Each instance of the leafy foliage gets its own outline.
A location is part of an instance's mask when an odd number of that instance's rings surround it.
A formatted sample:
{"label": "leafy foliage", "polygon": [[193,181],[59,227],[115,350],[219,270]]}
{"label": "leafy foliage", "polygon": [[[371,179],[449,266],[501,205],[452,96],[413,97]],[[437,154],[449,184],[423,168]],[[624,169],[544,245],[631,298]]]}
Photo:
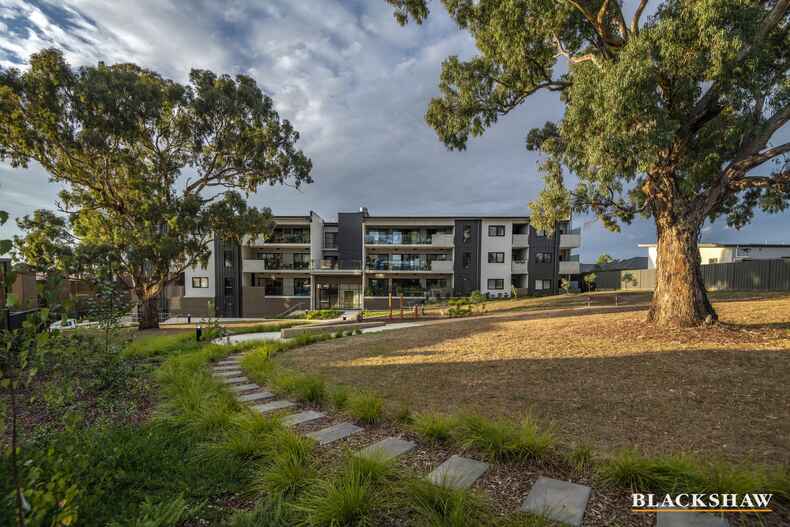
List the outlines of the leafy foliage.
{"label": "leafy foliage", "polygon": [[[63,217],[43,210],[18,222],[28,235],[15,241],[20,255],[34,267],[67,269],[71,273],[84,271],[97,255],[114,263],[117,276],[142,301],[145,325],[156,326],[154,301],[164,287],[190,266],[207,263],[212,238],[240,242],[244,236],[264,235],[270,227],[270,210],[249,207],[243,197],[265,185],[286,184],[299,185],[310,182],[311,161],[294,147],[299,135],[287,120],[281,120],[272,103],[251,78],[241,75],[235,78],[203,70],[191,70],[189,85],[182,85],[133,64],[98,65],[73,69],[58,50],[50,49],[31,55],[29,70],[0,69],[0,158],[16,166],[26,166],[34,160],[47,169],[53,180],[67,185],[60,195]],[[195,174],[186,178],[181,171],[189,166]]]}

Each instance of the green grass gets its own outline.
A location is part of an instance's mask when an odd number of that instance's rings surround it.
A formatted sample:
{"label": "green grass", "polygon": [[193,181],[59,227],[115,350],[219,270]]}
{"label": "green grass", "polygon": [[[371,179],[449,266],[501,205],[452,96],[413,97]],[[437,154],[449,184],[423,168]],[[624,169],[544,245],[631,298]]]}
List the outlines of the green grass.
{"label": "green grass", "polygon": [[382,398],[370,392],[355,392],[350,395],[347,402],[346,410],[353,418],[362,423],[371,424],[378,422],[382,419],[383,415],[384,402]]}
{"label": "green grass", "polygon": [[339,310],[329,309],[322,309],[320,310],[310,311],[306,313],[305,317],[307,320],[334,319],[340,317],[344,311]]}
{"label": "green grass", "polygon": [[458,418],[458,423],[452,434],[462,448],[479,450],[493,460],[518,460],[537,459],[545,456],[556,441],[550,431],[542,429],[533,419],[526,417],[519,423],[508,420],[496,420],[483,417],[479,415],[466,415]]}
{"label": "green grass", "polygon": [[315,527],[336,526],[365,526],[372,525],[371,514],[376,504],[376,494],[371,481],[357,473],[349,473],[330,479],[319,480],[309,489],[303,499],[293,507],[303,516],[300,525]]}
{"label": "green grass", "polygon": [[414,416],[413,425],[414,431],[424,440],[436,444],[449,442],[452,436],[452,432],[455,426],[455,419],[451,417],[435,414],[422,413]]}
{"label": "green grass", "polygon": [[300,321],[293,321],[291,322],[271,323],[259,324],[251,326],[239,327],[230,327],[226,328],[227,332],[234,335],[241,334],[277,332],[282,329],[308,324],[310,322]]}
{"label": "green grass", "polygon": [[126,347],[122,354],[125,358],[140,358],[151,357],[170,354],[175,352],[184,353],[200,349],[205,342],[196,342],[194,332],[176,332],[178,333],[155,335],[141,336],[133,339]]}
{"label": "green grass", "polygon": [[482,500],[470,491],[463,489],[455,489],[451,487],[434,485],[428,481],[420,479],[415,479],[406,483],[405,488],[405,501],[411,509],[416,518],[417,525],[422,525],[432,527],[464,527],[470,525],[480,525],[489,523],[490,519]]}

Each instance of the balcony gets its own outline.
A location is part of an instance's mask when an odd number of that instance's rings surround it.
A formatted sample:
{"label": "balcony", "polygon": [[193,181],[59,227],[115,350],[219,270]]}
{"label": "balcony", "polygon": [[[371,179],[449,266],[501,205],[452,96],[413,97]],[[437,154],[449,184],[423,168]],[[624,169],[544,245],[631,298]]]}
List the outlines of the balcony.
{"label": "balcony", "polygon": [[525,260],[513,260],[511,266],[511,274],[528,274],[528,262]]}
{"label": "balcony", "polygon": [[529,234],[512,234],[512,247],[529,247]]}
{"label": "balcony", "polygon": [[578,255],[574,255],[564,258],[559,261],[559,275],[574,275],[580,273],[580,263]]}
{"label": "balcony", "polygon": [[576,228],[565,233],[560,233],[560,248],[576,248],[580,247],[581,243],[581,233],[580,228]]}
{"label": "balcony", "polygon": [[453,273],[453,260],[447,260],[419,261],[394,261],[378,260],[380,261],[368,262],[366,269],[370,271],[383,272],[429,272],[449,274]]}
{"label": "balcony", "polygon": [[414,246],[440,248],[452,248],[454,245],[454,238],[452,233],[439,233],[432,235],[413,234],[409,235],[374,233],[367,233],[365,237],[365,244],[371,246]]}
{"label": "balcony", "polygon": [[321,259],[319,260],[313,260],[311,266],[312,271],[316,272],[339,273],[350,273],[357,274],[362,272],[362,262],[359,260],[352,260],[340,261],[336,259]]}
{"label": "balcony", "polygon": [[252,273],[274,272],[278,272],[282,271],[287,272],[307,272],[309,269],[307,262],[275,262],[259,259],[242,259],[242,271]]}

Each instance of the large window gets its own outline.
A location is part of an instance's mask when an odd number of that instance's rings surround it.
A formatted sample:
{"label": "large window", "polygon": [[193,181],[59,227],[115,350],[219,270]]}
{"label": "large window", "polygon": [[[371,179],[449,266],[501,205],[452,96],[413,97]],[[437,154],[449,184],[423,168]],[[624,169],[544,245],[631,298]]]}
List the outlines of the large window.
{"label": "large window", "polygon": [[368,291],[365,293],[369,296],[387,296],[389,292],[389,283],[387,279],[368,279]]}
{"label": "large window", "polygon": [[547,264],[552,263],[552,253],[548,252],[537,252],[535,256],[535,262],[538,263],[543,263]]}
{"label": "large window", "polygon": [[294,290],[294,296],[310,296],[310,278],[293,278]]}
{"label": "large window", "polygon": [[310,253],[293,253],[293,269],[299,270],[308,269],[310,262]]}
{"label": "large window", "polygon": [[552,280],[542,280],[538,279],[534,281],[535,287],[534,287],[536,291],[549,290],[553,289],[552,288]]}
{"label": "large window", "polygon": [[305,244],[310,243],[310,232],[309,227],[276,227],[269,240],[267,241],[270,243],[294,243]]}
{"label": "large window", "polygon": [[489,252],[488,255],[488,263],[504,263],[505,259],[505,257],[504,252]]}
{"label": "large window", "polygon": [[488,228],[488,237],[501,237],[505,236],[505,225],[490,225]]}
{"label": "large window", "polygon": [[224,265],[226,269],[232,269],[233,267],[234,256],[232,250],[225,250],[224,253]]}
{"label": "large window", "polygon": [[208,277],[192,277],[192,288],[208,288],[209,286],[209,281]]}
{"label": "large window", "polygon": [[504,288],[504,279],[488,279],[487,284],[489,290],[503,290]]}
{"label": "large window", "polygon": [[464,225],[463,230],[463,242],[466,243],[470,242],[472,237],[472,226],[470,225]]}
{"label": "large window", "polygon": [[324,232],[324,249],[337,249],[337,232]]}

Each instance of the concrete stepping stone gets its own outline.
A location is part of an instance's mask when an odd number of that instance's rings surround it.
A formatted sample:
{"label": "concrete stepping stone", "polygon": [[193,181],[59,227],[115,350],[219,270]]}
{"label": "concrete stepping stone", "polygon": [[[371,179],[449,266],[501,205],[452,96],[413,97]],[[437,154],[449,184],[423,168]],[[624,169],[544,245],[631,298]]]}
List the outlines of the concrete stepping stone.
{"label": "concrete stepping stone", "polygon": [[266,413],[281,409],[288,408],[296,405],[295,403],[290,401],[284,400],[278,400],[267,403],[256,405],[251,408],[261,413]]}
{"label": "concrete stepping stone", "polygon": [[321,446],[349,436],[364,429],[348,422],[344,422],[330,427],[306,434],[306,436],[316,440]]}
{"label": "concrete stepping stone", "polygon": [[437,485],[463,489],[469,488],[477,479],[485,473],[489,466],[487,463],[455,455],[453,455],[428,475],[428,479],[433,483]]}
{"label": "concrete stepping stone", "polygon": [[243,374],[242,370],[241,370],[237,368],[236,369],[225,371],[215,371],[214,370],[213,375],[217,377],[234,377],[239,376]]}
{"label": "concrete stepping stone", "polygon": [[225,365],[221,366],[216,366],[212,368],[213,371],[219,373],[219,372],[234,371],[241,371],[239,366],[237,365]]}
{"label": "concrete stepping stone", "polygon": [[230,384],[236,384],[245,383],[249,382],[249,379],[245,376],[235,376],[231,377],[221,377],[220,379],[223,383]]}
{"label": "concrete stepping stone", "polygon": [[576,527],[581,526],[587,503],[591,493],[591,487],[544,477],[540,477],[533,486],[527,497],[519,510],[538,515]]}
{"label": "concrete stepping stone", "polygon": [[286,416],[281,419],[281,423],[286,426],[294,426],[321,418],[325,417],[325,414],[321,412],[309,410]]}
{"label": "concrete stepping stone", "polygon": [[250,394],[242,395],[238,396],[238,400],[241,402],[251,402],[259,400],[268,399],[274,397],[273,393],[266,391],[255,392]]}
{"label": "concrete stepping stone", "polygon": [[215,363],[215,366],[238,366],[241,360],[237,359],[225,359]]}
{"label": "concrete stepping stone", "polygon": [[657,512],[656,527],[729,527],[729,522],[717,514],[711,513],[675,512]]}
{"label": "concrete stepping stone", "polygon": [[247,391],[260,388],[260,386],[256,384],[252,383],[248,383],[244,384],[241,384],[228,387],[233,391],[238,393],[239,392]]}
{"label": "concrete stepping stone", "polygon": [[368,446],[360,450],[357,455],[361,457],[369,457],[383,461],[387,461],[392,459],[411,450],[415,447],[415,443],[413,442],[394,437],[390,437]]}

